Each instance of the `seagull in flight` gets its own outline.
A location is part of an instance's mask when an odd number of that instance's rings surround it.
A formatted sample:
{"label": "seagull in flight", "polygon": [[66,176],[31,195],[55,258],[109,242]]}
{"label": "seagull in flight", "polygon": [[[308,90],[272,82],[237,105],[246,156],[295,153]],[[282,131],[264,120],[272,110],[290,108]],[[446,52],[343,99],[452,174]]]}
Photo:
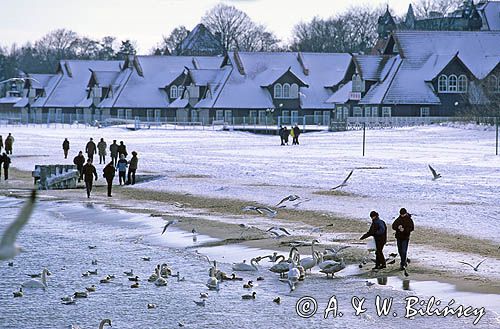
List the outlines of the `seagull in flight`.
{"label": "seagull in flight", "polygon": [[[270,228],[265,232],[269,232],[277,236],[278,237],[286,235],[291,235],[285,228],[281,227],[279,227],[275,226]],[[284,233],[282,233],[278,232],[280,231]]]}
{"label": "seagull in flight", "polygon": [[21,248],[14,243],[20,231],[23,227],[28,221],[33,211],[36,199],[36,190],[33,190],[29,198],[25,203],[18,216],[6,229],[2,238],[0,242],[0,260],[5,260],[13,258],[21,252]]}
{"label": "seagull in flight", "polygon": [[467,265],[473,268],[474,271],[478,271],[479,266],[487,259],[484,259],[475,266],[474,266],[471,264],[466,262],[460,261],[458,261],[459,263]]}
{"label": "seagull in flight", "polygon": [[243,211],[255,211],[259,213],[260,214],[265,214],[269,217],[274,217],[277,215],[277,211],[272,209],[268,207],[258,206],[247,206],[242,208]]}
{"label": "seagull in flight", "polygon": [[337,186],[332,188],[331,190],[333,190],[347,186],[347,182],[353,173],[354,170],[351,170],[347,177],[346,177],[342,183]]}
{"label": "seagull in flight", "polygon": [[433,180],[436,180],[442,177],[440,173],[437,173],[435,169],[430,165],[428,165],[429,168],[433,176]]}
{"label": "seagull in flight", "polygon": [[177,223],[177,221],[173,220],[169,220],[165,225],[161,234],[162,235],[166,232],[167,228],[171,225]]}
{"label": "seagull in flight", "polygon": [[277,204],[276,203],[276,207],[283,203],[287,201],[294,201],[301,198],[299,197],[301,196],[295,195],[290,195],[284,198]]}

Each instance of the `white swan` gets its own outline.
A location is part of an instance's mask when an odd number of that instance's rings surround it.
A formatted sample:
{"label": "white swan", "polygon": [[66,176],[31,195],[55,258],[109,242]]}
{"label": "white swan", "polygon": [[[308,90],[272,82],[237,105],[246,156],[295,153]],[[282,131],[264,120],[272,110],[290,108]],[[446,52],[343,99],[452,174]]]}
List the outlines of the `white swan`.
{"label": "white swan", "polygon": [[321,268],[320,272],[324,273],[328,276],[330,274],[332,274],[332,278],[333,277],[335,273],[340,271],[346,267],[346,265],[343,258],[342,257],[340,262],[330,261],[332,260],[325,261],[317,265]]}
{"label": "white swan", "polygon": [[99,329],[103,329],[105,324],[109,324],[107,325],[112,326],[111,320],[109,319],[103,319],[100,323],[99,325]]}
{"label": "white swan", "polygon": [[46,289],[48,285],[47,284],[47,275],[48,271],[45,267],[42,272],[41,279],[41,281],[34,279],[29,280],[23,283],[22,286],[22,287],[29,288],[39,288]]}
{"label": "white swan", "polygon": [[220,289],[219,284],[219,280],[215,277],[210,277],[208,280],[206,285],[209,289],[210,290],[216,290],[218,291]]}
{"label": "white swan", "polygon": [[171,269],[168,265],[169,264],[163,263],[160,268],[160,275],[163,277],[169,277],[167,276],[171,275],[172,270]]}
{"label": "white swan", "polygon": [[26,202],[18,216],[6,229],[2,238],[0,241],[0,260],[5,260],[13,258],[20,253],[22,249],[18,246],[15,243],[16,238],[22,228],[28,221],[33,211],[36,198],[36,190],[32,190],[30,198]]}
{"label": "white swan", "polygon": [[166,279],[160,276],[154,283],[156,286],[166,286],[168,282],[167,281]]}
{"label": "white swan", "polygon": [[290,292],[294,291],[296,283],[298,282],[301,275],[299,270],[294,262],[293,262],[289,264],[289,269],[287,279],[290,288]]}
{"label": "white swan", "polygon": [[155,268],[154,273],[150,275],[149,279],[148,277],[148,282],[154,282],[158,279],[159,275],[158,272],[159,274],[160,268],[160,264],[158,264]]}
{"label": "white swan", "polygon": [[315,239],[315,240],[312,241],[311,248],[311,253],[312,257],[310,257],[300,260],[300,264],[306,271],[309,270],[311,271],[312,268],[317,265],[319,259],[317,253],[316,251],[315,253],[314,247],[315,243],[319,243],[319,241]]}
{"label": "white swan", "polygon": [[237,271],[258,271],[257,265],[257,260],[254,258],[252,258],[250,264],[247,264],[245,259],[242,263],[237,263],[233,264],[232,269],[232,270]]}

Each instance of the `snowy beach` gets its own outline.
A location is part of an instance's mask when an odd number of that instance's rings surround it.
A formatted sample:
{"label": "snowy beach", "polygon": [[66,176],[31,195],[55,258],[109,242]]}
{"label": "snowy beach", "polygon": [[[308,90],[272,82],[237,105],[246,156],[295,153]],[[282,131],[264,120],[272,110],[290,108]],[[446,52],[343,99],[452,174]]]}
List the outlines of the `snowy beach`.
{"label": "snowy beach", "polygon": [[[250,327],[256,321],[263,326],[281,326],[293,315],[293,327],[364,327],[373,323],[396,328],[409,323],[403,316],[404,298],[410,295],[439,298],[486,308],[487,312],[476,327],[498,327],[498,302],[500,266],[497,247],[500,242],[499,214],[500,158],[494,155],[495,131],[478,128],[471,129],[433,126],[383,130],[367,130],[366,157],[361,156],[362,131],[302,134],[300,146],[279,146],[279,137],[212,130],[139,130],[33,126],[29,127],[0,127],[3,136],[10,132],[15,136],[11,180],[0,182],[0,192],[5,195],[22,194],[32,183],[28,173],[37,164],[69,164],[89,138],[124,141],[129,151],[136,150],[140,155],[138,175],[149,175],[155,179],[124,187],[114,186],[114,198],[105,198],[102,165],[97,165],[98,186],[89,202],[81,189],[66,191],[41,191],[37,214],[20,235],[19,243],[27,250],[16,258],[12,268],[2,264],[0,272],[5,279],[0,298],[8,328],[17,328],[14,310],[25,310],[21,318],[32,328],[63,327],[74,322],[85,328],[97,327],[99,318],[111,317],[118,328],[157,327],[173,328],[180,321],[193,328]],[[241,301],[241,294],[248,293],[239,283],[225,282],[220,292],[211,294],[204,309],[192,303],[205,288],[209,264],[195,250],[221,262],[221,268],[230,274],[232,263],[276,250],[286,252],[286,248],[262,232],[274,224],[285,226],[298,240],[318,238],[323,245],[351,244],[350,264],[335,280],[327,280],[316,270],[293,293],[270,272],[265,260],[259,272],[265,279],[256,289],[256,301]],[[368,213],[375,208],[389,225],[401,206],[415,215],[416,235],[410,246],[412,291],[403,290],[401,273],[393,270],[372,275],[359,270],[354,257],[367,249],[356,241],[368,227]],[[186,283],[170,280],[166,299],[163,288],[145,285],[139,293],[132,293],[122,272],[134,267],[140,277],[148,277],[157,262],[166,262],[187,277]],[[93,257],[103,260],[97,266],[102,274],[117,274],[116,284],[97,290],[95,295],[72,306],[60,305],[58,298],[97,280],[81,278],[81,272],[95,268],[89,263]],[[392,296],[399,316],[378,318],[372,310],[364,316],[354,316],[350,302],[353,292],[366,297],[372,305],[376,295]],[[12,300],[11,294],[25,278],[22,273],[40,271],[43,266],[52,271],[47,292]],[[310,201],[280,209],[273,219],[251,213],[242,213],[240,205],[257,204],[273,207],[289,193]],[[411,323],[418,327],[430,327],[436,322],[451,327],[471,327],[473,318],[416,317]],[[317,315],[307,320],[295,315],[295,302],[304,295],[313,295],[321,304]],[[333,293],[348,310],[342,319],[323,319],[321,312]],[[1,203],[14,202],[12,208],[6,208],[1,231],[14,216],[19,204],[3,197]],[[442,271],[451,283],[465,277],[465,284],[450,288],[438,282]],[[166,219],[182,218],[180,223],[171,227],[165,236],[159,235]],[[329,190],[339,184],[353,168],[354,172],[347,186],[336,192]],[[70,156],[64,161],[61,145],[66,136],[71,142]],[[389,276],[388,285],[366,286],[365,281]],[[457,261],[476,263],[487,258],[477,273]],[[318,234],[311,231],[331,220],[335,226]],[[432,165],[444,177],[433,182],[428,164]],[[43,299],[54,308],[38,317]],[[192,245],[190,227],[196,227],[200,238]],[[394,238],[390,235],[386,253],[395,251]],[[243,223],[255,227],[244,234],[238,225]],[[159,309],[146,310],[147,302],[159,303]],[[282,306],[271,303],[275,296],[282,296]],[[223,241],[243,237],[236,245]],[[246,280],[255,280],[257,274],[244,274]],[[434,281],[420,286],[416,278]],[[151,263],[140,260],[145,255],[153,257]],[[301,254],[310,254],[310,248],[301,248]],[[76,310],[71,319],[66,309]],[[87,245],[97,245],[96,250],[88,250]],[[182,208],[174,206],[174,200],[182,204]],[[418,236],[419,231],[433,236]]]}

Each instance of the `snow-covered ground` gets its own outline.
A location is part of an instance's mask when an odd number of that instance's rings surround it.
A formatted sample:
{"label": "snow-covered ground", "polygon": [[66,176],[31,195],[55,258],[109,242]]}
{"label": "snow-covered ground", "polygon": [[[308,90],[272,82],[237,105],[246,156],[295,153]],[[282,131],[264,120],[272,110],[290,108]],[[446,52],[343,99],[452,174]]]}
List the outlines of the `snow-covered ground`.
{"label": "snow-covered ground", "polygon": [[[279,137],[246,133],[206,130],[145,130],[133,131],[120,128],[107,128],[103,129],[61,126],[47,128],[43,126],[0,127],[0,133],[5,137],[10,131],[15,138],[12,166],[25,170],[33,170],[35,164],[71,163],[78,150],[83,150],[90,136],[97,142],[102,138],[109,144],[115,139],[124,141],[129,152],[136,150],[140,157],[138,173],[159,174],[161,179],[137,185],[142,188],[189,193],[213,197],[229,197],[274,205],[286,195],[295,194],[312,199],[299,208],[337,213],[348,217],[368,220],[368,213],[375,208],[388,221],[396,216],[400,207],[405,207],[413,214],[417,226],[432,227],[500,242],[498,221],[500,214],[500,156],[495,156],[495,130],[478,127],[457,127],[433,126],[380,130],[367,130],[366,135],[366,154],[362,157],[362,131],[354,131],[331,133],[325,132],[300,135],[300,146],[279,146]],[[354,173],[343,191],[350,195],[344,196],[326,196],[313,193],[328,190],[342,181],[352,168]],[[71,143],[70,156],[64,161],[62,154],[62,141],[67,136]],[[432,165],[444,177],[433,182],[428,164]]]}

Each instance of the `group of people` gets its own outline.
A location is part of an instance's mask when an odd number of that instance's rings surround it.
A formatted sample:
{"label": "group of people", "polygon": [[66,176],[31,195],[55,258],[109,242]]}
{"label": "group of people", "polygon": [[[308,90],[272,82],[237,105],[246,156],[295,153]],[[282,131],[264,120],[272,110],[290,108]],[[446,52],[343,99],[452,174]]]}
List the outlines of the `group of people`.
{"label": "group of people", "polygon": [[[138,165],[138,161],[137,152],[133,151],[130,161],[125,160],[128,154],[125,143],[121,140],[119,145],[115,139],[109,147],[111,161],[106,164],[107,144],[102,137],[96,146],[92,137],[86,144],[85,152],[87,156],[86,159],[82,151],[73,159],[73,163],[77,166],[80,176],[79,182],[83,179],[86,185],[87,197],[90,198],[94,180],[98,179],[97,171],[93,163],[93,158],[95,154],[99,154],[99,164],[105,164],[103,171],[103,176],[106,180],[107,184],[108,197],[112,197],[112,186],[116,170],[119,174],[119,184],[129,184],[134,185],[136,180],[136,173]],[[67,137],[62,143],[65,159],[67,157],[70,146]],[[127,182],[125,178],[128,167]]]}
{"label": "group of people", "polygon": [[292,138],[292,145],[299,145],[299,136],[301,133],[301,131],[297,124],[294,124],[296,125],[289,130],[288,130],[286,126],[280,126],[280,128],[278,132],[280,137],[282,147],[284,145],[288,145],[289,137],[290,135]]}
{"label": "group of people", "polygon": [[[4,180],[8,180],[9,174],[9,168],[11,163],[11,159],[8,155],[8,154],[12,154],[14,139],[14,138],[11,133],[9,133],[5,140],[5,145],[2,137],[0,134],[0,154],[1,152],[0,159],[0,178],[1,176],[1,170],[3,167],[4,173]],[[5,152],[1,153],[3,148],[5,148]]]}
{"label": "group of people", "polygon": [[[405,208],[400,208],[399,215],[392,224],[392,228],[395,232],[395,237],[397,241],[398,255],[399,253],[401,259],[400,266],[400,270],[405,270],[408,264],[407,253],[411,231],[414,231],[414,223],[410,215]],[[376,258],[374,270],[386,268],[386,260],[383,253],[383,249],[387,241],[387,228],[385,222],[379,218],[379,214],[375,211],[371,211],[370,216],[372,223],[369,230],[359,239],[363,240],[371,236],[374,238],[376,247]]]}

